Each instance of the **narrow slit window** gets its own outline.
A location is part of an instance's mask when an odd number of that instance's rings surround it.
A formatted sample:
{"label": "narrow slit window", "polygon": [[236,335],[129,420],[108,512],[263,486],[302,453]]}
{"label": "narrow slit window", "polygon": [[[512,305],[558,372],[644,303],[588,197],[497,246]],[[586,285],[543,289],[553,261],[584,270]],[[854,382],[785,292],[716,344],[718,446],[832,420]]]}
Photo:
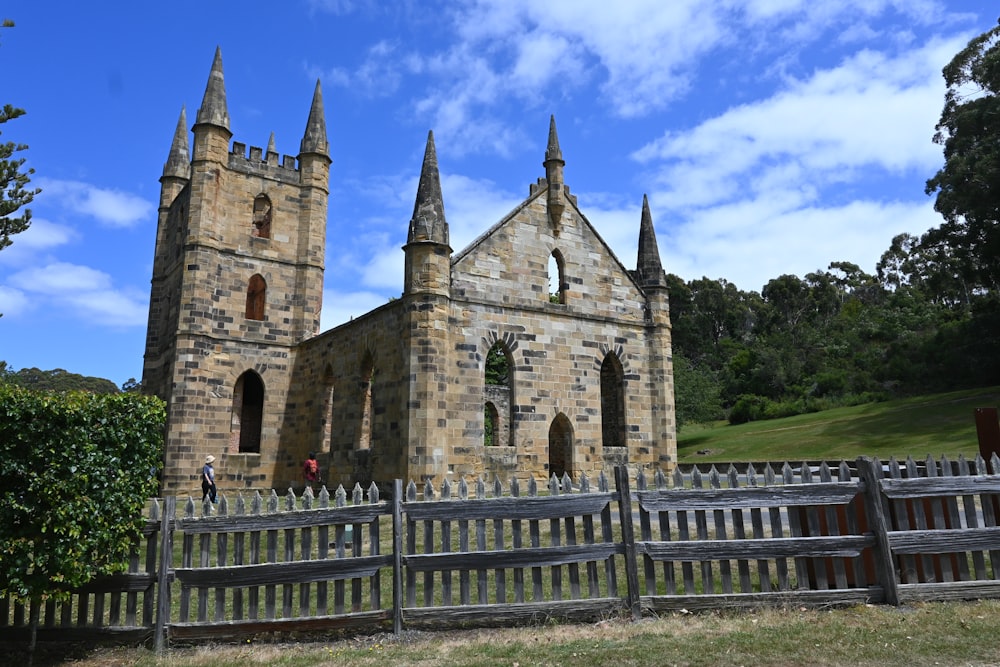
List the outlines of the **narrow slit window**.
{"label": "narrow slit window", "polygon": [[271,238],[272,206],[270,199],[265,195],[261,194],[255,198],[253,206],[253,222],[251,232],[251,236],[266,239]]}
{"label": "narrow slit window", "polygon": [[564,263],[562,255],[558,250],[554,250],[549,258],[548,267],[548,300],[552,303],[564,304],[566,295],[566,283],[564,273]]}

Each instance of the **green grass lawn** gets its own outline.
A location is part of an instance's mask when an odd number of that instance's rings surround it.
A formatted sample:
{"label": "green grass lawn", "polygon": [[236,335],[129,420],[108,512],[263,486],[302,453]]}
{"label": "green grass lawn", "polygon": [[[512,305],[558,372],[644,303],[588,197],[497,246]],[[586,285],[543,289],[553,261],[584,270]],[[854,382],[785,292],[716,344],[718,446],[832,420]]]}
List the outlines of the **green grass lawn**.
{"label": "green grass lawn", "polygon": [[1000,386],[867,404],[781,419],[755,422],[734,426],[721,422],[711,425],[694,425],[683,428],[678,438],[678,459],[680,463],[825,460],[829,461],[850,460],[862,455],[888,460],[892,456],[902,459],[910,456],[919,461],[930,455],[936,459],[945,456],[954,461],[960,454],[971,459],[979,452],[974,416],[975,408],[1000,406]]}

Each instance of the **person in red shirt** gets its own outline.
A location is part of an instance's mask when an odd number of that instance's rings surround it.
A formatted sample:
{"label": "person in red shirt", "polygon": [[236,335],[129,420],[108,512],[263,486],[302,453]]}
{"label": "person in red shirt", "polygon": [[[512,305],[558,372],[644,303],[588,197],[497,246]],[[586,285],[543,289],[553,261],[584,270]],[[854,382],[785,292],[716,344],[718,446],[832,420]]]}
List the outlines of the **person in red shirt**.
{"label": "person in red shirt", "polygon": [[303,464],[303,475],[307,486],[314,487],[319,481],[319,465],[314,452],[310,452],[308,457]]}

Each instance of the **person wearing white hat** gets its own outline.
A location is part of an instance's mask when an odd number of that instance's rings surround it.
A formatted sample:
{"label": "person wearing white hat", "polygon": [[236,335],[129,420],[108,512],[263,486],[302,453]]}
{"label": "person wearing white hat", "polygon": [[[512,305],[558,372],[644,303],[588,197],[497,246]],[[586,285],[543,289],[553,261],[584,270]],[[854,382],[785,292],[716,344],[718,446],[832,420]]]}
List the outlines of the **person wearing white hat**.
{"label": "person wearing white hat", "polygon": [[215,479],[215,471],[212,465],[215,460],[214,455],[207,455],[202,470],[201,482],[203,494],[203,500],[208,499],[213,503],[217,503],[217,489]]}

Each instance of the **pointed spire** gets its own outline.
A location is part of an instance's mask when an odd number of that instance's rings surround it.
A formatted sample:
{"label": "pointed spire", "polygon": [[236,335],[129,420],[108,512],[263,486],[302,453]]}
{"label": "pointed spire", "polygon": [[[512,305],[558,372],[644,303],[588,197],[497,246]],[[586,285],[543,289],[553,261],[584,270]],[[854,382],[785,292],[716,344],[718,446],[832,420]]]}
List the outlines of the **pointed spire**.
{"label": "pointed spire", "polygon": [[186,114],[186,108],[182,107],[166,163],[165,163],[162,176],[167,177],[190,178],[190,160]]}
{"label": "pointed spire", "polygon": [[563,169],[565,164],[559,144],[554,115],[551,114],[547,147],[543,164],[546,172],[546,180],[548,189],[547,198],[547,211],[553,233],[558,236],[560,232],[560,221],[566,205],[564,194]]}
{"label": "pointed spire", "polygon": [[563,157],[560,149],[555,120],[554,114],[550,116],[550,123],[547,148],[545,155],[545,161],[556,160],[563,161]]}
{"label": "pointed spire", "polygon": [[320,80],[317,81],[305,132],[300,144],[300,153],[315,153],[328,156],[329,148],[327,138],[325,118]]}
{"label": "pointed spire", "polygon": [[222,65],[221,48],[217,47],[202,103],[197,113],[195,124],[206,124],[219,126],[229,130],[229,117],[226,100],[226,95]]}
{"label": "pointed spire", "polygon": [[637,265],[638,283],[644,287],[666,287],[666,279],[661,262],[647,196],[644,193],[643,199],[638,250]]}
{"label": "pointed spire", "polygon": [[276,149],[275,138],[274,132],[272,130],[267,144],[266,153],[271,153],[275,154],[277,153]]}
{"label": "pointed spire", "polygon": [[446,221],[433,133],[429,130],[416,198],[413,215],[410,222],[407,242],[430,241],[447,245],[449,241],[449,229]]}

